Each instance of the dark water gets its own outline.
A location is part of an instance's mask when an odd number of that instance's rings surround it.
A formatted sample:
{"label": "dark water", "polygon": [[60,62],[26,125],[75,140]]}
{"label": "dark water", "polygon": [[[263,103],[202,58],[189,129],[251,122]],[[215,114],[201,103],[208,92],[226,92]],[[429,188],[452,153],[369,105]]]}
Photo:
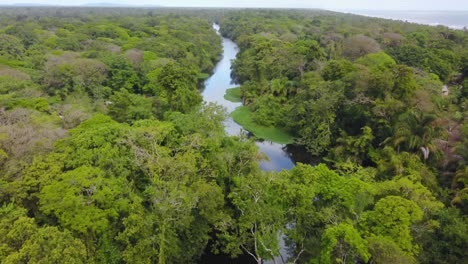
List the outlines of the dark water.
{"label": "dark water", "polygon": [[424,24],[436,26],[437,25],[443,25],[451,28],[458,29],[468,28],[468,10],[456,11],[416,11],[402,10],[398,11],[384,10],[354,10],[348,12],[361,15],[391,19],[406,21],[414,23]]}
{"label": "dark water", "polygon": [[[238,86],[231,80],[231,62],[236,56],[239,50],[237,45],[227,38],[223,38],[223,58],[218,63],[215,68],[212,76],[206,80],[204,90],[201,94],[206,102],[215,102],[225,107],[229,113],[235,110],[235,108],[241,106],[243,103],[235,103],[225,100],[224,96],[226,89]],[[265,153],[268,159],[259,163],[262,170],[267,171],[279,171],[283,169],[290,169],[295,165],[291,157],[293,154],[287,151],[288,147],[285,145],[275,143],[267,141],[257,141],[256,144],[261,152]],[[240,125],[234,122],[230,117],[225,122],[225,128],[228,135],[239,135],[239,133],[245,133]],[[219,31],[219,27],[215,25],[215,30]]]}

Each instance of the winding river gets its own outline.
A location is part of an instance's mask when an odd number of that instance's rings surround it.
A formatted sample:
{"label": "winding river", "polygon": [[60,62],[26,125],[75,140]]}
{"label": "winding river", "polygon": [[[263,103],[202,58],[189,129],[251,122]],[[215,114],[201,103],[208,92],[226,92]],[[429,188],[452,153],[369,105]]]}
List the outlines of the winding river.
{"label": "winding river", "polygon": [[[226,38],[222,38],[223,52],[222,58],[215,67],[212,75],[204,82],[204,89],[202,93],[205,102],[213,102],[225,107],[229,114],[243,104],[227,101],[224,97],[227,89],[239,86],[231,79],[231,64],[239,50],[238,46],[231,40]],[[292,168],[295,164],[292,157],[295,156],[300,156],[301,151],[295,151],[294,146],[278,144],[273,142],[256,140],[255,144],[259,147],[259,150],[266,155],[269,159],[260,162],[259,165],[263,171],[280,171],[284,169],[288,170]],[[241,256],[237,259],[230,259],[225,256],[217,256],[211,255],[202,259],[202,263],[255,263],[249,255]],[[248,133],[240,125],[233,121],[232,117],[228,117],[225,121],[225,130],[228,135],[236,136],[240,133]],[[281,252],[283,256],[287,256],[286,248],[284,244],[284,240],[281,236],[280,240],[281,248]],[[213,26],[219,36],[220,34],[218,24]],[[273,263],[271,260],[264,263],[267,264]],[[297,160],[301,159],[298,157]]]}
{"label": "winding river", "polygon": [[[211,77],[205,81],[204,88],[202,95],[206,102],[214,102],[225,107],[230,114],[233,111],[238,107],[242,105],[242,103],[235,103],[225,100],[224,97],[226,90],[238,86],[231,78],[231,62],[235,59],[239,49],[235,43],[229,39],[223,37],[223,56],[216,66]],[[256,145],[258,146],[260,151],[264,153],[269,159],[259,163],[261,169],[265,171],[279,171],[283,169],[291,169],[294,165],[291,155],[287,151],[287,146],[267,141],[255,141]],[[228,135],[238,135],[245,132],[241,126],[235,122],[229,117],[225,122],[225,130]],[[213,25],[216,32],[220,35],[218,25]]]}

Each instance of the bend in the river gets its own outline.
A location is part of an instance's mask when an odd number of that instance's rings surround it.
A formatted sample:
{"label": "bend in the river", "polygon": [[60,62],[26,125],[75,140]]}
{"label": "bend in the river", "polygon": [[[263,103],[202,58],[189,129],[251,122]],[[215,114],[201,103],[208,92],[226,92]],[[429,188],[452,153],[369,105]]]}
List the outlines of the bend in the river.
{"label": "bend in the river", "polygon": [[[236,86],[231,77],[231,64],[239,50],[238,46],[232,41],[226,38],[222,38],[223,46],[223,56],[216,66],[213,73],[210,78],[205,81],[205,87],[202,93],[203,98],[207,102],[214,102],[225,107],[230,114],[233,111],[238,107],[242,105],[242,103],[233,103],[223,98],[227,89],[232,88]],[[286,145],[279,144],[267,141],[256,141],[256,144],[259,148],[269,159],[259,163],[261,169],[265,171],[279,171],[283,169],[291,169],[294,165],[294,163],[286,149]],[[241,126],[235,122],[229,117],[225,122],[225,130],[228,135],[238,135],[245,132]],[[219,35],[219,25],[214,25],[214,28]]]}

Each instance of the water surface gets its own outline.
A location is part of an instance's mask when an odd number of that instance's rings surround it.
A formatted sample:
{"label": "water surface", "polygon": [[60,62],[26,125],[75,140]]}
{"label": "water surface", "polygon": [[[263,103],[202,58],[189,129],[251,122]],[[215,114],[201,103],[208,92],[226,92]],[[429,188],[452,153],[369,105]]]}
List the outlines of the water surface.
{"label": "water surface", "polygon": [[[227,38],[223,38],[223,56],[214,69],[212,76],[205,81],[205,87],[202,93],[203,98],[207,102],[214,102],[225,107],[230,114],[233,111],[238,107],[242,105],[242,103],[234,103],[224,99],[224,96],[227,89],[239,86],[231,79],[231,64],[239,50],[238,46],[234,42]],[[264,153],[269,159],[259,163],[260,168],[265,171],[279,171],[283,169],[290,169],[295,165],[286,149],[286,145],[265,141],[255,141],[256,145],[258,146],[260,151]],[[238,135],[245,132],[240,125],[233,121],[230,116],[225,122],[225,129],[227,134],[233,136]],[[214,25],[214,28],[219,35],[219,26]]]}
{"label": "water surface", "polygon": [[440,11],[436,10],[432,11],[403,10],[353,10],[348,12],[360,15],[405,21],[414,23],[432,25],[432,26],[443,25],[451,28],[458,29],[462,29],[468,26],[468,10],[452,11]]}

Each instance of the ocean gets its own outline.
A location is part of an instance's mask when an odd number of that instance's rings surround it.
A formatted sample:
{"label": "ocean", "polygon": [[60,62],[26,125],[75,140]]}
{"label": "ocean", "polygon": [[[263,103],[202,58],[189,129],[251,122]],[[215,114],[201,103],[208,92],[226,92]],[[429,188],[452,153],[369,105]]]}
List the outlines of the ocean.
{"label": "ocean", "polygon": [[381,10],[347,10],[346,12],[360,15],[383,18],[399,20],[415,23],[431,25],[435,26],[438,25],[443,25],[455,29],[461,29],[468,28],[468,10],[458,11],[409,11],[403,10],[399,11]]}

